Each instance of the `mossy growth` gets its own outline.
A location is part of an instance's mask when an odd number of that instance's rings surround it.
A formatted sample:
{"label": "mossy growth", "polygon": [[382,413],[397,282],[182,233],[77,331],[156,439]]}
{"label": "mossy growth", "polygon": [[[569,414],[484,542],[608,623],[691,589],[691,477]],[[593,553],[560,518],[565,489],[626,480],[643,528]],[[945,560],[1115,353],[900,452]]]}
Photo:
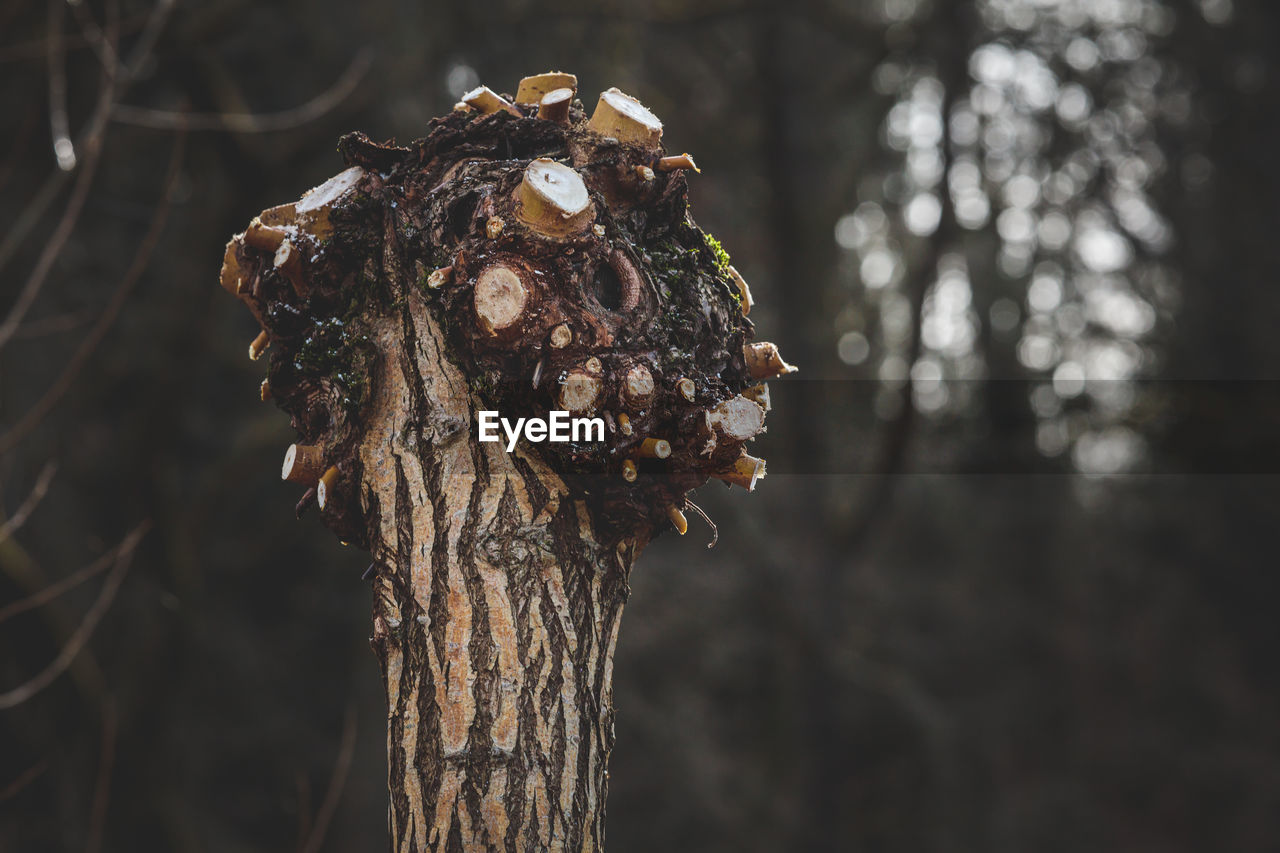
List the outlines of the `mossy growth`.
{"label": "mossy growth", "polygon": [[729,275],[729,268],[731,263],[729,255],[718,240],[710,234],[704,232],[703,236],[706,244],[715,257],[716,266],[723,275]]}

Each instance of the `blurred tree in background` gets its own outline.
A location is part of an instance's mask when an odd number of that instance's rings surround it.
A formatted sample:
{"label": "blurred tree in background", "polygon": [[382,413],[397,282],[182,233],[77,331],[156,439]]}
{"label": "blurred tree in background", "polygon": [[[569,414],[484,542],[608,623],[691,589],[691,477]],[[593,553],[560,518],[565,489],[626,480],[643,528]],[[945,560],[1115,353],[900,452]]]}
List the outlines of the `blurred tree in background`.
{"label": "blurred tree in background", "polygon": [[1274,845],[1280,796],[1275,555],[1280,291],[1272,284],[1280,262],[1280,72],[1274,51],[1280,8],[1238,0],[845,0],[494,4],[5,1],[0,3],[0,727],[0,850],[376,850],[386,836],[381,687],[370,651],[362,558],[292,512],[297,495],[274,474],[292,434],[284,417],[244,393],[262,369],[243,358],[255,326],[215,285],[224,241],[252,215],[339,171],[336,138],[350,128],[407,141],[478,82],[509,92],[521,76],[557,67],[579,74],[584,100],[616,84],[664,118],[668,148],[698,157],[692,204],[700,224],[718,235],[759,297],[754,322],[803,372],[773,387],[776,412],[760,447],[772,474],[752,498],[707,486],[699,498],[721,529],[717,548],[664,536],[638,563],[615,668],[618,719],[608,824],[611,850],[1265,850]]}

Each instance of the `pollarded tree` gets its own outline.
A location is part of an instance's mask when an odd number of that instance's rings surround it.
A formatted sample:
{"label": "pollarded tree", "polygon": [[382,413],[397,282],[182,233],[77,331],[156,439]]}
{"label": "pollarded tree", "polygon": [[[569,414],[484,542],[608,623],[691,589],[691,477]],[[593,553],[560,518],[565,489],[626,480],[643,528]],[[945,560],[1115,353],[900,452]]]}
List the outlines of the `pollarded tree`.
{"label": "pollarded tree", "polygon": [[[553,73],[523,79],[514,98],[478,88],[407,148],[350,133],[339,146],[350,168],[293,203],[268,209],[227,245],[221,284],[248,306],[264,329],[249,347],[252,359],[271,351],[262,393],[290,414],[300,440],[286,453],[283,477],[308,487],[299,510],[315,503],[330,530],[373,553],[373,638],[388,696],[390,827],[394,850],[600,849],[612,732],[611,668],[629,572],[642,547],[668,523],[685,532],[686,493],[713,477],[751,489],[765,468],[743,445],[761,431],[769,402],[763,380],[791,370],[772,344],[751,342],[750,292],[717,242],[699,230],[688,213],[686,174],[696,168],[688,155],[664,156],[661,122],[636,100],[611,88],[586,116],[572,75]],[[480,439],[476,413],[486,409],[508,418],[544,418],[553,410],[603,421],[603,441],[522,441],[513,448]]]}

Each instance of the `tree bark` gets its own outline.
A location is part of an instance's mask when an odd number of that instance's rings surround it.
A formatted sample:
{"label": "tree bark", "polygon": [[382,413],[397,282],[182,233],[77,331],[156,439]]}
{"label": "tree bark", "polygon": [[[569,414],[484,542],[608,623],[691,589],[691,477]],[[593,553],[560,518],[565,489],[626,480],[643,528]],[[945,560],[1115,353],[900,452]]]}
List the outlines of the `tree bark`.
{"label": "tree bark", "polygon": [[476,849],[529,850],[602,848],[607,759],[613,745],[612,662],[631,564],[644,543],[637,537],[605,542],[584,500],[571,498],[563,481],[536,455],[520,447],[510,456],[499,444],[478,442],[469,427],[474,406],[463,372],[446,357],[441,331],[421,298],[411,299],[403,309],[403,335],[395,323],[387,322],[385,373],[372,406],[374,426],[359,451],[364,473],[359,488],[367,517],[376,520],[370,545],[378,565],[373,640],[387,691],[392,846],[397,851]]}
{"label": "tree bark", "polygon": [[[250,355],[271,357],[262,395],[288,412],[300,437],[287,454],[283,475],[308,488],[298,512],[317,505],[324,523],[343,540],[370,549],[374,558],[373,637],[387,692],[391,842],[395,851],[601,850],[608,757],[613,744],[612,663],[630,567],[649,538],[669,524],[684,533],[686,494],[712,477],[752,490],[765,469],[743,446],[761,430],[768,397],[759,380],[791,370],[771,344],[752,344],[746,290],[718,243],[697,228],[687,211],[686,167],[660,170],[662,124],[636,100],[610,89],[590,122],[578,100],[555,118],[482,87],[408,147],[375,144],[359,133],[342,138],[348,169],[297,201],[266,210],[228,244],[220,282],[252,311],[262,327]],[[482,441],[475,424],[482,409],[515,418],[565,410],[608,423],[604,440],[516,444]]]}

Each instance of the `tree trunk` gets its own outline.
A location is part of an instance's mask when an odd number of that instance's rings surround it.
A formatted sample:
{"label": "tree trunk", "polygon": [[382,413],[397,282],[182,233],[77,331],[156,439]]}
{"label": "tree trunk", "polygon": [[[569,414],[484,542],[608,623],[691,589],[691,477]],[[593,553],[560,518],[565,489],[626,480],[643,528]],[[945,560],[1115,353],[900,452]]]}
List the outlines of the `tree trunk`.
{"label": "tree trunk", "polygon": [[372,531],[371,548],[378,565],[373,638],[388,694],[388,741],[393,849],[399,851],[475,849],[526,850],[596,850],[602,847],[607,760],[613,744],[612,661],[630,567],[643,542],[635,537],[604,543],[585,501],[570,498],[565,484],[538,456],[521,448],[509,456],[500,444],[478,442],[469,429],[471,402],[465,375],[446,356],[439,328],[420,298],[404,306],[403,335],[395,322],[387,322],[386,352],[394,352],[372,407],[375,426],[359,450],[364,474],[359,488]]}
{"label": "tree trunk", "polygon": [[[612,728],[611,664],[631,565],[646,541],[669,523],[683,534],[688,491],[714,478],[752,490],[765,465],[743,448],[762,428],[769,397],[761,380],[793,370],[769,343],[751,343],[750,292],[717,242],[696,228],[686,209],[688,156],[663,158],[661,122],[633,98],[609,89],[589,119],[578,100],[563,108],[573,75],[526,77],[516,101],[480,86],[409,148],[375,144],[359,133],[345,136],[340,147],[350,168],[300,199],[265,211],[226,247],[221,283],[252,311],[263,329],[248,348],[251,359],[270,353],[270,371],[260,393],[289,412],[300,439],[286,454],[282,477],[309,486],[298,512],[316,505],[330,530],[374,554],[373,641],[387,688],[390,822],[393,850],[600,850]],[[526,430],[523,441],[484,441],[479,411],[532,420],[556,411],[599,420],[599,432],[553,444]]]}

